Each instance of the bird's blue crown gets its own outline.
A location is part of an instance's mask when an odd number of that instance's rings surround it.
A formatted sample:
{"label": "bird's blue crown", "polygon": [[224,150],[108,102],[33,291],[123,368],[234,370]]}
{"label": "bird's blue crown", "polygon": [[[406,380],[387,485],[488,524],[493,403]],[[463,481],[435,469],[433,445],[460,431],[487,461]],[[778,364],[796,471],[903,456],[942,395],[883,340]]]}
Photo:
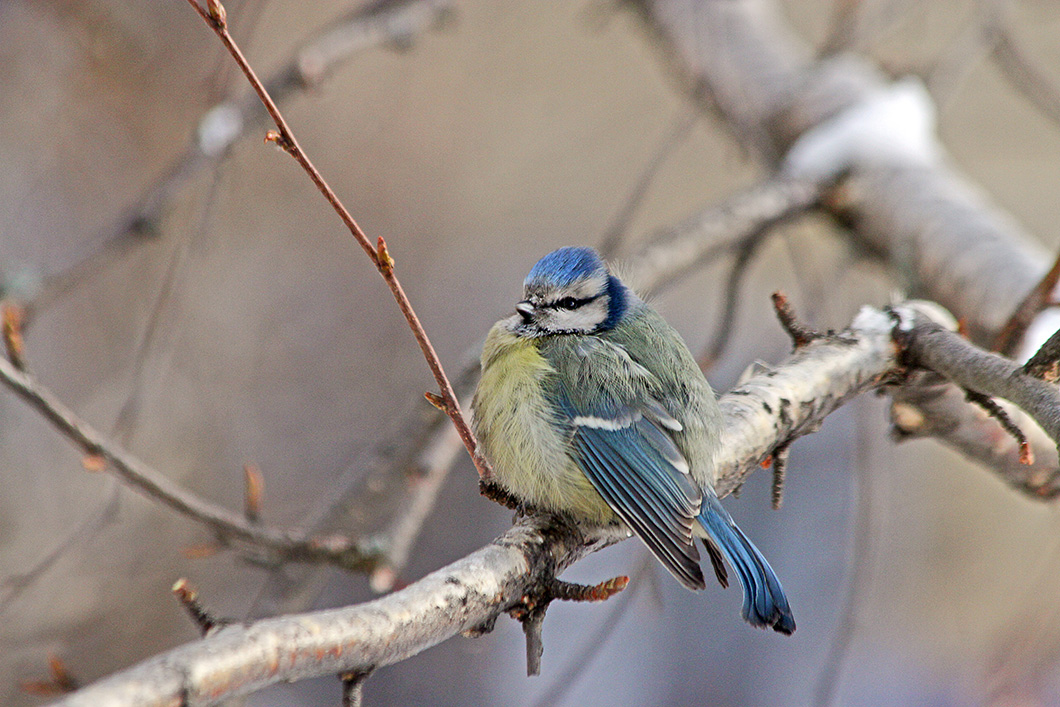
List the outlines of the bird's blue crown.
{"label": "bird's blue crown", "polygon": [[524,281],[524,285],[528,286],[534,283],[546,283],[555,287],[566,287],[580,280],[599,275],[606,277],[607,273],[606,265],[596,251],[590,248],[567,246],[553,251],[540,259],[531,270]]}

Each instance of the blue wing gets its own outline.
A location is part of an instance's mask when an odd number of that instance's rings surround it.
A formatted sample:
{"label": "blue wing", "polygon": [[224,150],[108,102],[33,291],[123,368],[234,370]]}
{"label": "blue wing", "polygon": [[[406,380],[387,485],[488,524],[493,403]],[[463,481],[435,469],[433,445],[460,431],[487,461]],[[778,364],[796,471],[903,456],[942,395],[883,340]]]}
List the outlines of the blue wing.
{"label": "blue wing", "polygon": [[692,540],[692,529],[701,506],[702,492],[690,477],[687,463],[666,430],[680,425],[663,412],[656,401],[647,402],[638,408],[627,405],[611,406],[610,410],[579,409],[568,397],[562,404],[573,428],[572,442],[576,458],[585,475],[612,509],[648,547],[655,557],[683,584],[691,589],[702,589],[705,585],[697,549]]}

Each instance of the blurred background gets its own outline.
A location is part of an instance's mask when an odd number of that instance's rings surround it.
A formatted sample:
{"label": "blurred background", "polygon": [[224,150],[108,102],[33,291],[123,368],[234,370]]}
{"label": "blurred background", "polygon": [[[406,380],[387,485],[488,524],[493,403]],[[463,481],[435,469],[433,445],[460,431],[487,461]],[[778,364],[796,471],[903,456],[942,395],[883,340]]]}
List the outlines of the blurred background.
{"label": "blurred background", "polygon": [[[388,290],[293,160],[262,143],[259,127],[167,192],[148,227],[129,234],[122,219],[187,158],[201,119],[218,101],[247,93],[244,81],[192,8],[176,0],[1,0],[0,5],[0,262],[6,294],[30,305],[26,355],[32,370],[78,413],[185,487],[233,509],[242,508],[242,465],[256,463],[265,478],[264,518],[275,526],[296,526],[331,500],[381,439],[394,435],[435,385]],[[630,589],[605,605],[553,605],[545,625],[543,675],[527,679],[521,627],[505,617],[485,638],[458,638],[374,675],[365,687],[365,705],[512,705],[1060,705],[1060,518],[1054,506],[1030,500],[932,442],[892,443],[883,400],[868,397],[846,407],[792,447],[784,509],[770,510],[768,473],[757,474],[727,506],[784,580],[800,628],[792,638],[752,630],[739,619],[738,589],[686,592],[630,541],[581,561],[564,578],[586,582],[632,573]],[[554,246],[599,243],[653,162],[658,164],[626,229],[626,253],[640,240],[766,176],[714,117],[696,113],[668,81],[636,15],[604,0],[512,2],[457,0],[440,24],[396,34],[353,55],[312,88],[289,96],[283,108],[303,146],[371,237],[385,236],[406,289],[448,369],[459,371],[494,320],[511,312],[527,268]],[[216,614],[240,619],[263,613],[276,578],[227,551],[201,557],[209,531],[102,475],[84,471],[79,452],[22,402],[0,392],[0,704],[40,705],[20,684],[47,679],[49,655],[86,683],[198,635],[168,590],[179,576],[191,578]],[[1060,88],[1060,5],[1050,1],[787,0],[784,19],[811,45],[824,44],[838,8],[855,7],[861,19],[857,48],[892,73],[935,77],[942,140],[953,161],[1051,250],[1059,244],[1060,125],[1021,94],[974,41],[985,13],[1003,8],[1026,56]],[[903,283],[877,264],[864,261],[831,221],[811,216],[779,228],[759,251],[740,290],[734,339],[708,374],[716,389],[726,391],[752,361],[782,361],[790,346],[771,313],[769,292],[784,289],[802,317],[820,328],[842,328],[862,304],[884,304]],[[512,514],[480,497],[471,464],[462,458],[445,482],[399,580],[409,582],[481,546],[508,528]],[[297,47],[359,3],[229,0],[231,30],[264,77],[284,67]],[[731,259],[718,259],[654,301],[697,352],[712,341]],[[318,572],[306,608],[344,605],[373,597],[367,578],[329,569]],[[335,705],[339,683],[324,679],[270,689],[247,698],[250,705]]]}

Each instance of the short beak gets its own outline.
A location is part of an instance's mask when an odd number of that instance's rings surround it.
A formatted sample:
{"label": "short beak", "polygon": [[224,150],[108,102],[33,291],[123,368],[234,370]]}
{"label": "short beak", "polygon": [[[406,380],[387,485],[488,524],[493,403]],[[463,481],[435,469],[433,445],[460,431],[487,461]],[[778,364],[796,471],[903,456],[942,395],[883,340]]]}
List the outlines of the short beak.
{"label": "short beak", "polygon": [[524,322],[529,323],[533,316],[535,309],[532,303],[528,299],[517,303],[515,307],[516,311],[523,318]]}

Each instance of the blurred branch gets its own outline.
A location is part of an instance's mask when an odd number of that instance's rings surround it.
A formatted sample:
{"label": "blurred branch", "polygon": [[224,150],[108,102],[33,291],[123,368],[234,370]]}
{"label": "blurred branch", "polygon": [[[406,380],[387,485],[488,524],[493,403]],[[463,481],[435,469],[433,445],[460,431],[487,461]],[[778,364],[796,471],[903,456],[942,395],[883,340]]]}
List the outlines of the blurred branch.
{"label": "blurred branch", "polygon": [[370,550],[356,543],[337,536],[312,537],[247,521],[243,516],[204,500],[182,488],[94,429],[78,417],[30,374],[19,370],[6,359],[0,357],[0,381],[45,417],[59,431],[80,447],[94,468],[102,465],[114,471],[118,477],[147,496],[208,527],[224,542],[241,542],[265,552],[271,561],[322,561],[353,569],[368,569],[374,565],[375,557]]}
{"label": "blurred branch", "polygon": [[[78,692],[57,704],[82,705],[162,704],[180,699],[197,704],[213,704],[275,683],[328,674],[367,671],[403,660],[459,633],[488,631],[501,613],[514,610],[521,617],[538,606],[529,597],[558,597],[556,575],[586,554],[628,536],[620,529],[579,530],[554,518],[535,516],[522,520],[497,541],[395,593],[369,603],[334,610],[269,619],[246,626],[227,626],[201,641],[167,652]],[[950,340],[936,336],[933,321],[922,322],[915,306],[901,305],[884,312],[866,306],[846,331],[817,338],[798,349],[786,363],[749,380],[719,399],[723,414],[717,488],[722,496],[744,481],[776,447],[817,429],[828,414],[859,393],[899,381],[907,365],[903,351],[934,365],[952,349]],[[895,344],[912,341],[905,350]],[[1053,405],[1060,415],[1060,402]]]}
{"label": "blurred branch", "polygon": [[698,112],[690,111],[684,115],[675,119],[671,128],[658,146],[650,161],[646,164],[629,194],[620,209],[615,215],[600,239],[597,248],[604,257],[609,259],[614,257],[629,229],[637,210],[642,204],[654,179],[666,161],[678,147],[684,144],[699,119]]}
{"label": "blurred branch", "polygon": [[[822,206],[850,228],[854,241],[867,253],[887,261],[894,274],[905,277],[913,294],[938,302],[967,323],[975,342],[990,342],[1023,298],[1041,278],[1052,260],[1015,222],[943,159],[932,160],[883,149],[850,153],[848,163],[826,167],[824,171],[848,175],[822,199]],[[867,61],[845,54],[819,60],[781,21],[776,3],[768,0],[733,0],[701,3],[690,0],[642,0],[638,5],[649,37],[676,82],[700,107],[719,112],[739,141],[771,165],[779,163],[799,137],[843,113],[854,110],[890,87],[890,81]],[[896,141],[900,137],[899,126],[890,127]]]}
{"label": "blurred branch", "polygon": [[[122,254],[137,242],[136,237],[156,233],[166,211],[187,185],[200,173],[214,168],[228,157],[234,144],[245,135],[262,129],[270,117],[254,93],[249,92],[241,96],[224,100],[206,111],[196,127],[194,139],[95,246],[68,268],[45,277],[39,295],[26,305],[35,313],[69,292],[104,263]],[[344,64],[366,50],[387,44],[403,49],[408,48],[415,37],[443,25],[455,11],[453,0],[381,0],[359,8],[334,20],[298,48],[264,83],[270,95],[280,104],[320,85]]]}
{"label": "blurred branch", "polygon": [[674,285],[706,261],[721,254],[746,248],[768,229],[818,205],[824,188],[817,181],[774,175],[731,196],[720,203],[711,206],[686,219],[674,227],[658,232],[623,265],[624,278],[641,294],[651,294]]}

